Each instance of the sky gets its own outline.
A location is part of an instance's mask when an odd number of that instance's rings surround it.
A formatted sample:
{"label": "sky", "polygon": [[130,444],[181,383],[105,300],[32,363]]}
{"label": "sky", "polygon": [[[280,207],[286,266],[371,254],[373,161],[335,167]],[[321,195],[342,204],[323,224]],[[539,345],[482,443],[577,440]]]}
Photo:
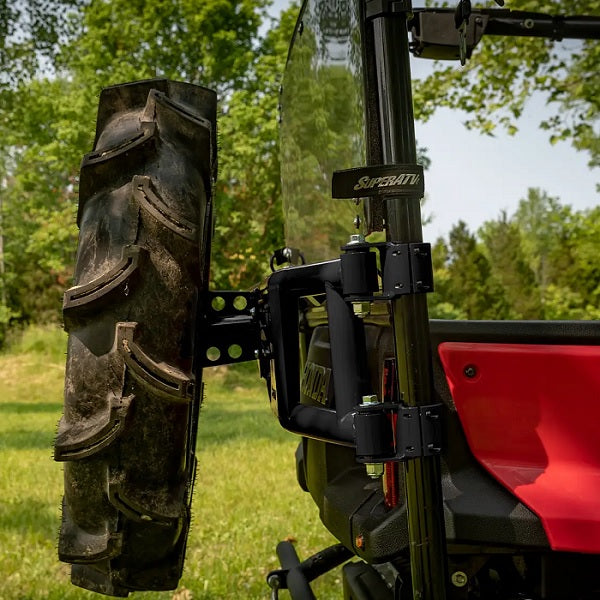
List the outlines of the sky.
{"label": "sky", "polygon": [[[519,133],[512,137],[499,130],[494,138],[464,128],[466,114],[448,109],[439,109],[428,123],[415,123],[418,145],[426,148],[432,165],[425,175],[426,199],[424,213],[433,216],[432,223],[424,228],[424,240],[432,242],[440,236],[446,236],[451,227],[461,218],[472,231],[476,231],[484,221],[496,218],[504,209],[510,215],[514,212],[520,199],[526,197],[528,188],[537,187],[577,209],[593,207],[600,202],[596,187],[600,180],[600,169],[590,169],[587,164],[588,155],[574,150],[568,141],[550,145],[548,132],[539,129],[538,124],[549,113],[542,96],[538,95],[530,100],[518,123]],[[411,59],[412,76],[424,77],[433,67],[433,62],[421,59]],[[290,4],[290,0],[275,0],[271,10],[274,15]]]}

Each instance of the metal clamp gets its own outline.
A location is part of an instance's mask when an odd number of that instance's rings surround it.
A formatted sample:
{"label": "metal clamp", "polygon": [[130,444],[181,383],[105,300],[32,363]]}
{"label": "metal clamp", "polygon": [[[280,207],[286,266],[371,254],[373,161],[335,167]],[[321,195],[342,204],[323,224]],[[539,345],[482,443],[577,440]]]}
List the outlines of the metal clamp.
{"label": "metal clamp", "polygon": [[[403,295],[433,292],[433,272],[430,243],[409,243],[386,242],[373,244],[364,242],[349,244],[343,247],[344,253],[341,257],[342,284],[344,297],[350,301],[387,301]],[[376,256],[370,249],[376,249],[380,255],[382,287],[379,291]]]}
{"label": "metal clamp", "polygon": [[367,0],[366,7],[366,19],[373,19],[379,17],[401,13],[407,13],[412,12],[412,0]]}
{"label": "metal clamp", "polygon": [[442,435],[441,416],[442,404],[410,407],[389,403],[374,403],[357,406],[357,411],[354,416],[354,425],[356,441],[356,460],[362,463],[374,463],[392,461],[400,461],[420,457],[438,455],[441,451],[441,439]]}

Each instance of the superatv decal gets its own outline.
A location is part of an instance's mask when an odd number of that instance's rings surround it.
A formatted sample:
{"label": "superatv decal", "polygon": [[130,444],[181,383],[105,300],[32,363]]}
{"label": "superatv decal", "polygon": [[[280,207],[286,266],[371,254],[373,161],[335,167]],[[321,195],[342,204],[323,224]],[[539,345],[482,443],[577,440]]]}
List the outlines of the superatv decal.
{"label": "superatv decal", "polygon": [[408,185],[414,186],[418,184],[421,178],[419,174],[403,173],[397,176],[391,175],[391,176],[371,178],[367,176],[361,177],[353,188],[355,191],[377,187],[401,186]]}
{"label": "superatv decal", "polygon": [[424,192],[423,170],[420,165],[389,165],[364,167],[334,172],[332,180],[332,198],[356,198],[383,195],[421,197]]}

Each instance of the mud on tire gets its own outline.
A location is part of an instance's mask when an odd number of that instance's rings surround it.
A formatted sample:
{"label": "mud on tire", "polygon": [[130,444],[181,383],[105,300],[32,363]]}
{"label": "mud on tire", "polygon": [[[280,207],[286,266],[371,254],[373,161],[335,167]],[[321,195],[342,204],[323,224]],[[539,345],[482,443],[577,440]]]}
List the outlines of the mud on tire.
{"label": "mud on tire", "polygon": [[215,144],[216,98],[212,91],[196,86],[164,80],[151,80],[107,88],[101,94],[94,151],[84,157],[81,169],[78,223],[80,230],[74,285],[64,297],[64,323],[69,334],[64,409],[55,444],[55,460],[64,461],[64,500],[58,552],[61,560],[72,564],[71,577],[75,585],[106,594],[126,597],[131,590],[160,590],[176,588],[182,569],[188,529],[195,464],[194,448],[201,393],[200,373],[194,361],[200,304],[207,285],[212,212],[211,185],[216,171]]}

